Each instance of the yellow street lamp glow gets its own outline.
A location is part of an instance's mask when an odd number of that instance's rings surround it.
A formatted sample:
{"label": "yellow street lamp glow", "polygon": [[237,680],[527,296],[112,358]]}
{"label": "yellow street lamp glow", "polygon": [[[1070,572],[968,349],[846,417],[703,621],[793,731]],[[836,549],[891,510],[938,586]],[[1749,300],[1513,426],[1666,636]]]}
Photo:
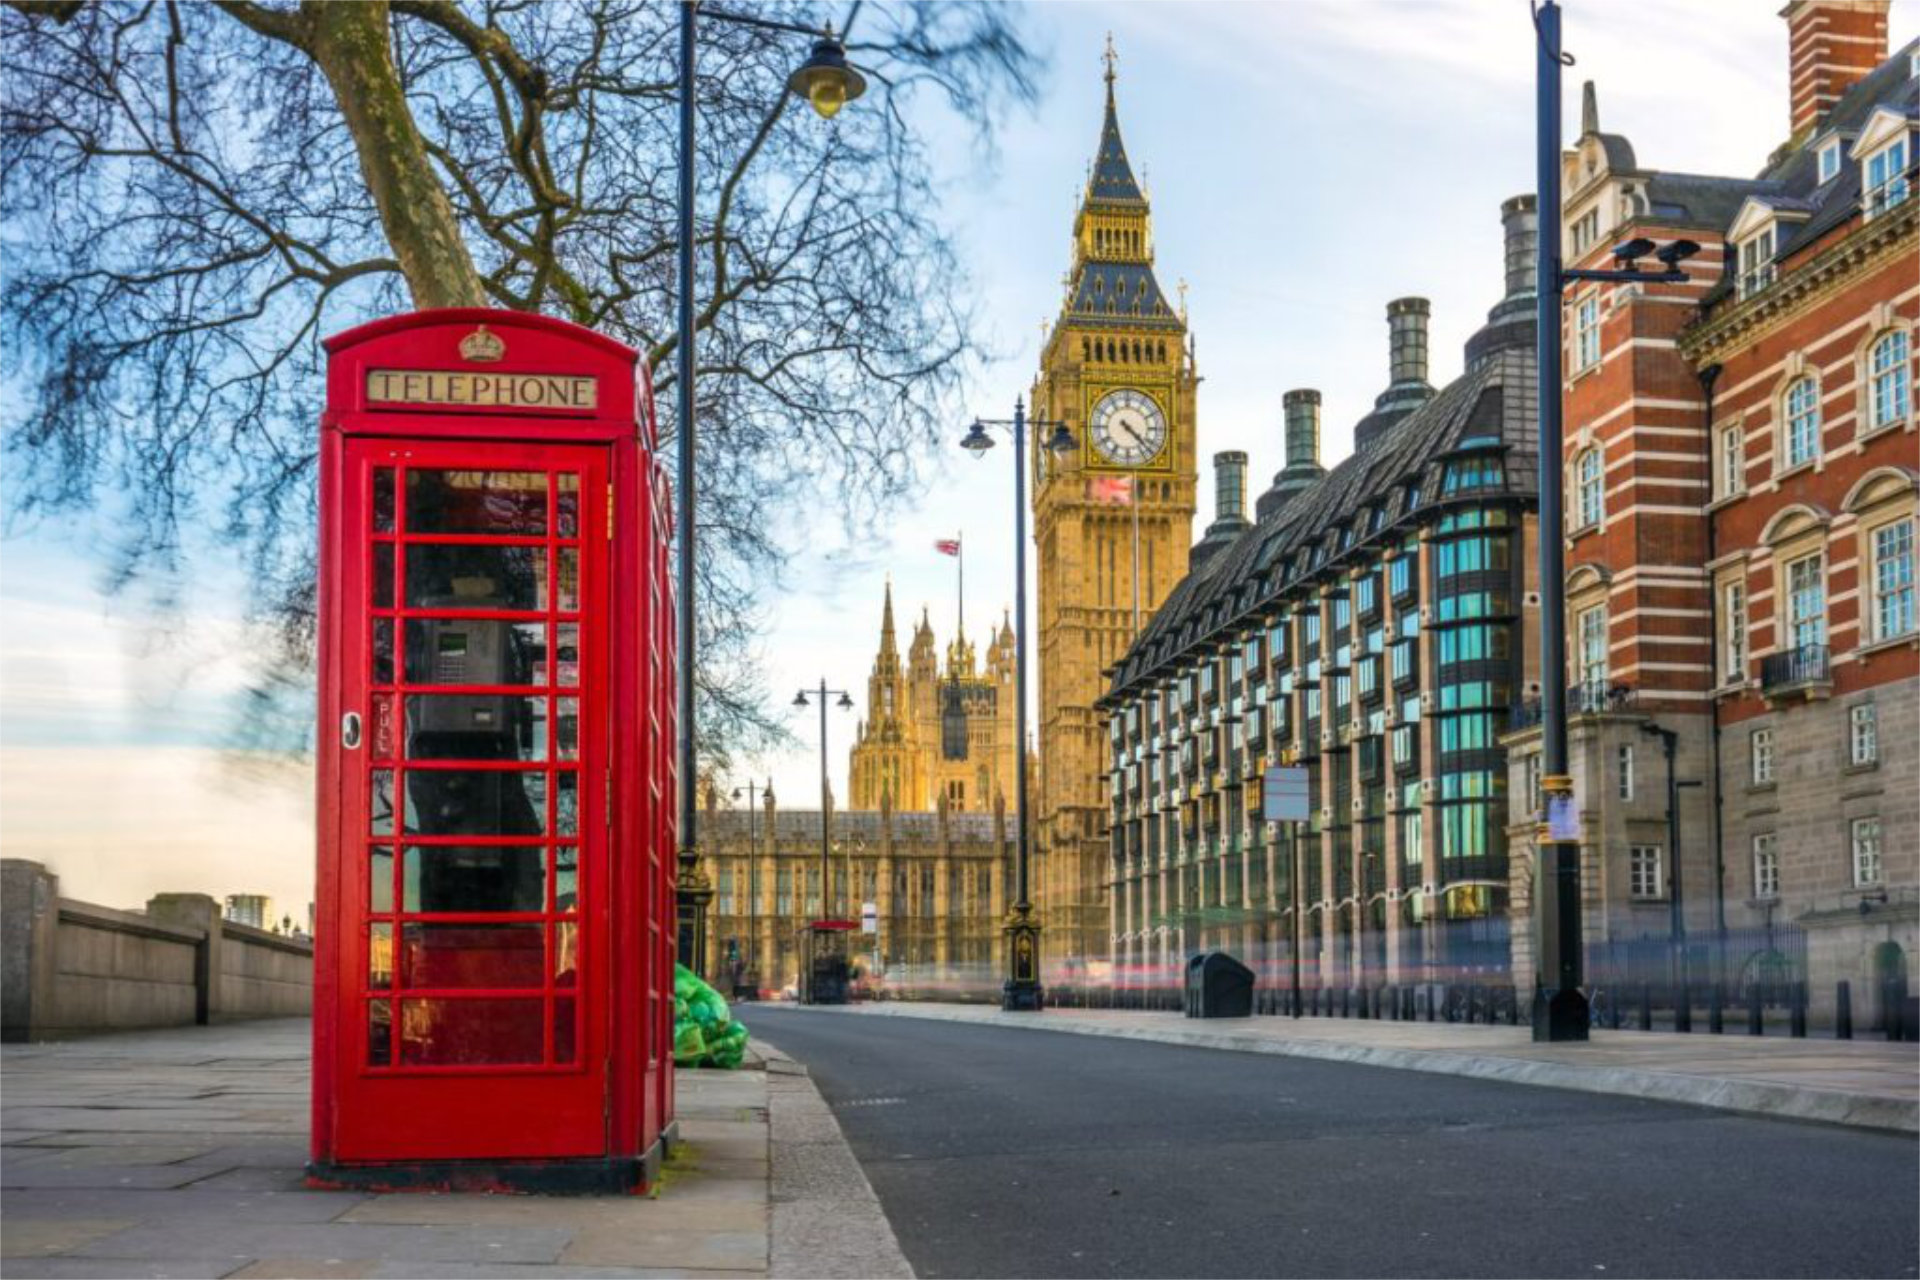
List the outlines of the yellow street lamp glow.
{"label": "yellow street lamp glow", "polygon": [[822,119],[832,119],[846,103],[861,96],[866,90],[865,78],[846,61],[844,45],[829,30],[827,35],[815,43],[810,58],[789,77],[788,88],[794,94],[807,100]]}

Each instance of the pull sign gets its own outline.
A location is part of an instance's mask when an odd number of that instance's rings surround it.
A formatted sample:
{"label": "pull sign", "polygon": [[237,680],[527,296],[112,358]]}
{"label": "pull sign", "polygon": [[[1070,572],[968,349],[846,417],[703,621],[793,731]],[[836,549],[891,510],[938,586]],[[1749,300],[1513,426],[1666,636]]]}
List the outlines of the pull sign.
{"label": "pull sign", "polygon": [[362,729],[361,717],[358,713],[349,711],[343,715],[341,726],[341,740],[343,748],[349,750],[357,749],[361,745]]}

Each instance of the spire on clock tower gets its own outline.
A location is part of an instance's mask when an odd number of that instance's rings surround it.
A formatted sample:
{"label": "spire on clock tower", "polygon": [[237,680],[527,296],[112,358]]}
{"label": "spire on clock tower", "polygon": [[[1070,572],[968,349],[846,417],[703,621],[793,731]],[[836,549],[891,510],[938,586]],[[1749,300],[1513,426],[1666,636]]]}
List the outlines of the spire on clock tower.
{"label": "spire on clock tower", "polygon": [[1075,248],[1068,281],[1066,313],[1073,317],[1090,317],[1154,329],[1179,329],[1180,318],[1169,304],[1154,275],[1151,217],[1148,199],[1134,173],[1121,135],[1115,89],[1117,59],[1110,38],[1105,58],[1105,110],[1098,146],[1088,174],[1074,222]]}

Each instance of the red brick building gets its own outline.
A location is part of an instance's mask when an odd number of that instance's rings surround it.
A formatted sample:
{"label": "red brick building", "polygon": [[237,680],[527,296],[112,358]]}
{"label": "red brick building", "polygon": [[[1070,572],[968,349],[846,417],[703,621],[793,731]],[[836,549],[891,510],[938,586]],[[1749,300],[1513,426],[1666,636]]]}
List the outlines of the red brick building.
{"label": "red brick building", "polygon": [[[1699,242],[1685,285],[1576,285],[1564,311],[1571,764],[1583,813],[1583,876],[1590,982],[1628,984],[1669,963],[1679,918],[1692,977],[1806,979],[1817,1015],[1831,1006],[1838,979],[1853,982],[1855,1009],[1878,1018],[1883,980],[1911,979],[1920,927],[1920,644],[1915,597],[1916,356],[1920,356],[1920,214],[1915,165],[1920,135],[1920,43],[1887,56],[1887,0],[1794,0],[1783,9],[1790,63],[1789,137],[1752,178],[1680,174],[1643,166],[1627,138],[1602,131],[1593,85],[1586,86],[1581,135],[1564,156],[1563,257],[1569,266],[1606,266],[1616,245],[1636,237]],[[1530,841],[1537,803],[1538,731],[1522,727],[1508,735],[1514,840]],[[1516,953],[1515,974],[1526,982],[1532,957]]]}

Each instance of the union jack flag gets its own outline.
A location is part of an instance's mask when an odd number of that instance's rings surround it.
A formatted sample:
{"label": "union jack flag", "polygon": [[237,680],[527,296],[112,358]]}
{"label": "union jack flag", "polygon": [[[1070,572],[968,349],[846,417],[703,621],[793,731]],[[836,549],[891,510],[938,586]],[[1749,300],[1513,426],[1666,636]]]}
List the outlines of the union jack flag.
{"label": "union jack flag", "polygon": [[1087,495],[1091,501],[1111,505],[1133,505],[1133,477],[1129,475],[1095,475],[1087,479]]}
{"label": "union jack flag", "polygon": [[935,549],[939,554],[955,557],[961,556],[961,541],[956,537],[955,539],[939,539],[934,542]]}

